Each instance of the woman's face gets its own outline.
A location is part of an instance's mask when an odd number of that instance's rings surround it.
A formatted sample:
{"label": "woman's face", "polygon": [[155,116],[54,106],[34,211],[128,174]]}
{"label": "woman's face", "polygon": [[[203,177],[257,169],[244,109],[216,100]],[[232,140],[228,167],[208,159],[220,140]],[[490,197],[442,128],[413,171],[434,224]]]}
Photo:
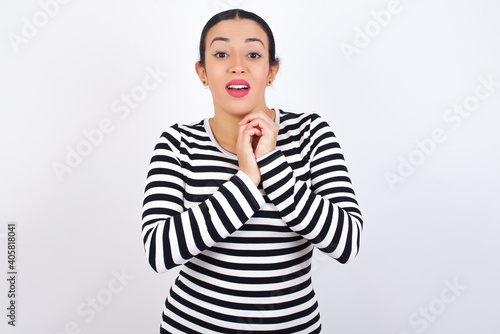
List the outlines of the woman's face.
{"label": "woman's face", "polygon": [[270,68],[269,59],[268,39],[264,30],[254,21],[246,19],[238,20],[225,20],[218,23],[211,28],[207,34],[206,40],[205,67],[201,68],[197,62],[196,70],[202,81],[206,80],[210,88],[213,97],[215,112],[221,111],[236,116],[242,116],[254,111],[267,109],[265,102],[265,89],[268,84],[269,80],[273,81],[278,70],[278,66]]}

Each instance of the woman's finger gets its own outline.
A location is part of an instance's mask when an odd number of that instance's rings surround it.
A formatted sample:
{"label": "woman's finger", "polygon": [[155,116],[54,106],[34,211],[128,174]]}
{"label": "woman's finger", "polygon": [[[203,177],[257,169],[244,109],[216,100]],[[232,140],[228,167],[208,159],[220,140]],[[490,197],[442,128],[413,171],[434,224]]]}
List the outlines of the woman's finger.
{"label": "woman's finger", "polygon": [[239,129],[238,137],[236,145],[236,152],[238,160],[239,169],[249,176],[256,186],[259,184],[261,177],[259,168],[256,161],[256,157],[254,151],[256,146],[258,142],[257,138],[259,138],[260,130],[252,127],[249,128],[245,125],[241,125]]}

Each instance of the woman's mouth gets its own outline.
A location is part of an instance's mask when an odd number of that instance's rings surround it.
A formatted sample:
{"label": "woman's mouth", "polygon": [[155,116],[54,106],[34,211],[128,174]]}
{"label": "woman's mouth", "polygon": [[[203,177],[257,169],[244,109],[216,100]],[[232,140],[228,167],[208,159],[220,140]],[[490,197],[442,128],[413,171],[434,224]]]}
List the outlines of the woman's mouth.
{"label": "woman's mouth", "polygon": [[249,92],[250,90],[250,86],[248,82],[244,80],[231,80],[226,86],[226,90],[230,95],[234,97],[239,98],[246,96]]}

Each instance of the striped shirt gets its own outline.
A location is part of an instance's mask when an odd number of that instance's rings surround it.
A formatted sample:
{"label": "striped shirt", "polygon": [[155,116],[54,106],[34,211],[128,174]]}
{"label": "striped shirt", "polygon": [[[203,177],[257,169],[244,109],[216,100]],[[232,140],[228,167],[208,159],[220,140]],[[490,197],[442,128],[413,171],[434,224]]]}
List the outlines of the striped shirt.
{"label": "striped shirt", "polygon": [[357,255],[362,227],[362,218],[338,141],[328,124],[318,114],[297,114],[275,109],[275,120],[279,127],[276,149],[257,160],[262,176],[258,188],[238,167],[237,156],[221,147],[215,139],[207,119],[188,125],[174,124],[162,134],[154,150],[146,183],[143,205],[142,234],[146,255],[154,271],[161,273],[181,264],[180,272],[166,299],[160,333],[320,333],[321,327],[318,306],[311,280],[311,259],[314,246],[344,264]]}

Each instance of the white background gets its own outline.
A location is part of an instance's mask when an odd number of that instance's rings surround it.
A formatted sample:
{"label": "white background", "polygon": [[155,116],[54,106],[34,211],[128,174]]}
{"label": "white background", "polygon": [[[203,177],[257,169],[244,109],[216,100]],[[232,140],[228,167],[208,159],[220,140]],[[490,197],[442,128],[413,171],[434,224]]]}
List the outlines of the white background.
{"label": "white background", "polygon": [[[213,114],[210,91],[202,86],[194,70],[201,29],[213,14],[236,6],[257,13],[269,23],[275,35],[281,66],[276,82],[267,90],[267,106],[293,112],[316,112],[329,121],[341,143],[366,223],[358,258],[346,266],[316,254],[313,276],[322,314],[324,333],[497,333],[500,329],[498,217],[500,150],[500,42],[500,2],[493,0],[392,0],[397,9],[382,27],[372,14],[388,8],[390,1],[274,1],[216,0],[74,1],[59,5],[45,23],[42,5],[36,1],[0,0],[0,186],[0,268],[7,273],[7,222],[17,222],[18,248],[17,316],[15,329],[7,325],[8,285],[3,277],[0,282],[0,333],[158,333],[164,299],[177,270],[159,276],[149,267],[142,246],[140,227],[143,190],[151,152],[161,132],[174,122],[191,123]],[[114,112],[123,94],[138,93],[149,68],[169,73],[127,114]],[[102,121],[108,122],[108,130],[90,146],[83,132],[96,130]],[[466,101],[472,111],[460,116],[447,110]],[[69,151],[79,148],[88,154],[67,165]],[[482,101],[474,97],[482,78],[497,83],[489,88],[481,87]],[[26,20],[39,25],[26,39]],[[434,131],[441,131],[440,142],[429,144]],[[349,55],[341,50],[348,44],[358,52]],[[57,164],[68,166],[62,175],[53,169]],[[402,174],[392,186],[386,176]],[[359,37],[366,28],[371,36]]]}

